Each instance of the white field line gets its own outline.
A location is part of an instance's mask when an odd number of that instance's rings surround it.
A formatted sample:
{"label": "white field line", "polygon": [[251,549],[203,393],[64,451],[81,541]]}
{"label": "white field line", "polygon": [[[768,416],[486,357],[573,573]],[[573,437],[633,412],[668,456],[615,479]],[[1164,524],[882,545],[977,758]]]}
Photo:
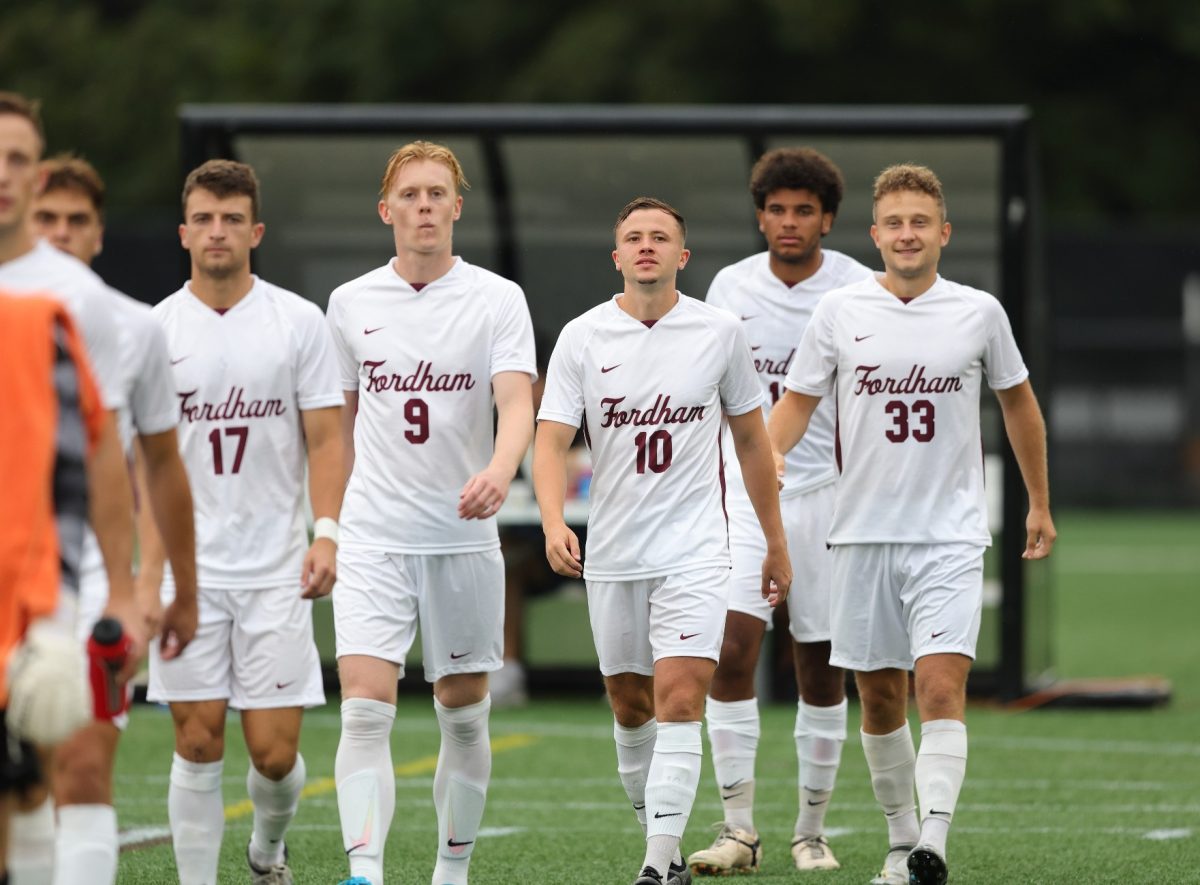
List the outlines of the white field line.
{"label": "white field line", "polygon": [[1078,574],[1158,574],[1162,575],[1193,574],[1200,576],[1200,550],[1169,546],[1097,545],[1075,547],[1063,542],[1056,547],[1053,558],[1058,570]]}
{"label": "white field line", "polygon": [[1100,753],[1142,755],[1150,757],[1163,756],[1200,757],[1200,743],[1120,740],[1073,738],[1027,737],[1010,737],[995,735],[970,735],[969,741],[972,746],[979,746],[1026,751],[1072,753]]}

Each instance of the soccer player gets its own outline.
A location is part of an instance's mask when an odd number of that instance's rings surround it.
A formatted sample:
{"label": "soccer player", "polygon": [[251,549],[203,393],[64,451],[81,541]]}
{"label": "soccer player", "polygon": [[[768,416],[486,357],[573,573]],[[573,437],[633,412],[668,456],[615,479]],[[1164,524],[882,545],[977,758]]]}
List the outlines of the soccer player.
{"label": "soccer player", "polygon": [[[0,390],[0,555],[0,672],[6,675],[0,682],[0,882],[7,883],[6,865],[15,883],[49,882],[53,843],[41,845],[41,856],[19,840],[27,834],[19,831],[8,841],[8,816],[11,800],[43,787],[35,744],[54,747],[91,715],[84,680],[83,649],[74,638],[72,621],[89,495],[105,497],[120,507],[125,470],[114,424],[105,414],[83,350],[64,307],[50,295],[14,297],[0,292],[0,372],[7,382]],[[10,846],[14,856],[5,864]]]}
{"label": "soccer player", "polygon": [[[36,237],[32,223],[32,203],[45,175],[37,167],[45,144],[38,105],[14,93],[0,93],[0,284],[16,295],[34,292],[50,293],[66,306],[82,335],[110,421],[116,422],[116,412],[124,403],[120,354],[120,330],[111,312],[111,295],[103,282],[83,264]],[[127,476],[123,471],[117,478],[114,493],[90,498],[90,519],[102,553],[109,591],[105,614],[118,618],[134,646],[125,673],[133,673],[142,654],[142,622],[136,611],[131,575],[132,541],[132,499]],[[22,795],[12,822],[13,838],[10,843],[10,870],[44,883],[51,880],[54,850],[54,814],[47,793],[34,791]],[[107,514],[102,518],[96,509],[103,507]]]}
{"label": "soccer player", "polygon": [[[550,362],[535,446],[534,475],[550,564],[560,575],[585,578],[594,641],[613,712],[619,776],[647,836],[647,851],[635,885],[682,885],[692,879],[677,850],[695,799],[701,764],[701,712],[721,647],[729,592],[730,564],[723,496],[721,424],[726,419],[749,496],[766,541],[758,588],[770,608],[785,599],[792,578],[762,412],[762,395],[744,330],[736,317],[677,292],[676,275],[688,262],[685,222],[677,210],[657,199],[641,197],[630,202],[617,216],[613,260],[624,281],[623,291],[564,326]],[[581,425],[593,457],[586,567],[576,537],[563,520],[567,451]]]}
{"label": "soccer player", "polygon": [[[166,332],[178,400],[180,445],[195,496],[200,624],[186,658],[167,659],[152,649],[148,698],[169,703],[176,731],[167,807],[181,885],[206,885],[215,881],[224,819],[221,792],[226,708],[238,708],[251,763],[246,780],[255,816],[247,857],[253,883],[292,883],[284,838],[305,782],[305,764],[298,747],[303,708],[324,703],[319,657],[312,637],[311,600],[329,594],[334,582],[338,515],[342,493],[341,396],[332,349],[320,309],[302,297],[269,284],[251,273],[251,253],[263,238],[257,178],[249,165],[214,159],[193,170],[185,180],[180,238],[191,259],[191,280],[153,309]],[[316,538],[308,545],[304,519],[304,476],[307,465]],[[146,559],[160,569],[163,552],[151,543]],[[164,598],[175,591],[174,575],[167,571],[163,581]]]}
{"label": "soccer player", "polygon": [[[863,714],[862,740],[875,794],[886,815],[890,848],[876,883],[926,885],[946,882],[946,840],[966,768],[965,686],[980,627],[984,548],[990,544],[980,444],[979,395],[984,374],[996,394],[1029,498],[1025,559],[1040,559],[1050,554],[1056,535],[1050,513],[1044,423],[1003,307],[990,294],[941,278],[937,262],[951,235],[940,181],[928,167],[903,165],[888,167],[875,180],[872,234],[886,272],[824,296],[816,309],[785,382],[787,392],[771,413],[769,433],[777,453],[786,453],[803,437],[821,397],[836,395],[840,475],[829,542],[833,547],[832,664],[855,670]],[[917,706],[922,724],[919,754],[915,753],[906,715],[909,671],[915,664]],[[913,800],[914,783],[922,817],[919,822]]]}
{"label": "soccer player", "polygon": [[[340,819],[353,885],[382,885],[384,846],[396,802],[389,741],[399,679],[419,621],[425,678],[431,682],[442,744],[432,787],[439,838],[432,881],[438,885],[465,884],[490,778],[488,674],[502,667],[504,566],[494,517],[533,435],[532,382],[536,374],[532,324],[523,292],[517,285],[454,256],[452,238],[467,183],[456,155],[444,146],[419,140],[396,149],[387,163],[377,207],[381,220],[392,228],[396,254],[387,264],[337,288],[331,295],[327,316],[339,354],[346,399],[345,432],[352,463],[346,495],[334,612],[342,694],[342,732],[335,763]],[[493,443],[493,401],[498,416]]]}
{"label": "soccer player", "polygon": [[[142,569],[135,584],[147,635],[162,634],[162,654],[168,659],[181,653],[196,631],[196,609],[193,507],[185,469],[178,451],[176,432],[176,401],[164,334],[148,307],[110,288],[109,308],[119,321],[123,403],[119,414],[122,443],[131,457],[135,443],[147,477],[149,507],[169,551],[177,591],[173,603],[164,611],[157,592],[161,576],[150,576]],[[89,885],[115,882],[119,846],[116,815],[112,805],[112,775],[118,739],[129,717],[123,713],[111,719],[93,721],[57,752],[53,783],[58,820],[55,866],[55,885]],[[53,245],[89,265],[102,249],[104,184],[93,166],[78,157],[59,157],[40,163],[45,182],[33,205],[34,229]],[[95,537],[89,532],[85,539],[83,571],[80,583],[80,610],[76,625],[81,642],[86,642],[107,601],[108,589]]]}
{"label": "soccer player", "polygon": [[[826,156],[810,148],[780,148],[764,154],[751,171],[750,190],[767,249],[720,270],[712,282],[706,301],[738,315],[749,338],[767,409],[779,398],[798,343],[820,298],[829,290],[868,277],[871,271],[848,256],[822,247],[822,238],[831,231],[845,188],[840,170]],[[794,863],[801,871],[839,868],[822,832],[847,730],[843,670],[829,665],[830,560],[826,545],[834,494],[834,408],[830,401],[817,412],[804,442],[789,453],[779,500],[795,575],[787,602],[799,699],[794,732],[799,768],[799,808],[792,844]],[[763,853],[753,817],[755,762],[761,726],[755,691],[755,671],[772,612],[759,594],[760,568],[766,544],[735,462],[727,470],[730,544],[733,562],[732,589],[720,659],[706,703],[706,720],[724,818],[713,845],[687,858],[696,873],[721,875],[757,869]]]}

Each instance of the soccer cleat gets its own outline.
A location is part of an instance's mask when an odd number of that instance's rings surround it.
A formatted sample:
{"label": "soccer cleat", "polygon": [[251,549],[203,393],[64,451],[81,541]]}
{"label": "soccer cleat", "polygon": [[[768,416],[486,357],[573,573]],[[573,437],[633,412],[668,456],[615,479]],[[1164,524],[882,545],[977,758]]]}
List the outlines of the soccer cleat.
{"label": "soccer cleat", "polygon": [[709,848],[695,852],[688,857],[688,865],[696,875],[728,875],[739,873],[757,872],[762,858],[762,848],[757,833],[722,822],[716,825],[717,837]]}
{"label": "soccer cleat", "polygon": [[267,868],[258,867],[251,859],[248,844],[247,849],[247,861],[250,871],[252,885],[294,885],[293,877],[288,864],[288,852],[286,844],[284,848],[284,857],[282,861]]}
{"label": "soccer cleat", "polygon": [[833,855],[825,837],[821,835],[813,836],[795,837],[790,848],[797,869],[801,871],[826,870],[835,870],[840,868],[840,864]]}
{"label": "soccer cleat", "polygon": [[672,862],[669,867],[668,873],[666,881],[666,885],[692,885],[692,874],[690,868],[685,864]]}
{"label": "soccer cleat", "polygon": [[641,872],[638,878],[634,881],[633,885],[663,885],[663,880],[660,874],[652,867],[646,865]]}
{"label": "soccer cleat", "polygon": [[349,879],[344,880],[338,885],[371,885],[370,881],[363,877],[356,876]]}
{"label": "soccer cleat", "polygon": [[944,859],[933,847],[926,845],[918,845],[908,856],[907,860],[908,878],[909,885],[945,885],[948,877],[947,867]]}
{"label": "soccer cleat", "polygon": [[910,845],[904,845],[891,848],[886,856],[884,865],[879,875],[872,879],[870,885],[909,885],[909,875],[906,862],[909,854],[914,848]]}

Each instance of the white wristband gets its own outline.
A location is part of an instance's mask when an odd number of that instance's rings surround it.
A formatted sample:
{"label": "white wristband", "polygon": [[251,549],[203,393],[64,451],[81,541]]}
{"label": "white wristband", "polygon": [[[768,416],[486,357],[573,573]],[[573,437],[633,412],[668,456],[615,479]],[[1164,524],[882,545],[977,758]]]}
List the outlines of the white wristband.
{"label": "white wristband", "polygon": [[322,517],[315,520],[313,530],[313,539],[327,538],[337,545],[339,541],[340,530],[337,520],[327,517]]}

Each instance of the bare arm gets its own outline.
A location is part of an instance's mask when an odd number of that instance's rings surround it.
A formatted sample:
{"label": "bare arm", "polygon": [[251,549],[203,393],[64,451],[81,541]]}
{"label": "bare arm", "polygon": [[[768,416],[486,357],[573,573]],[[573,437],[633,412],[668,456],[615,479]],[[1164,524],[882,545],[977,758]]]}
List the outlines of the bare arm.
{"label": "bare arm", "polygon": [[[344,426],[341,406],[327,408],[302,410],[301,415],[308,451],[309,491],[314,517],[338,520],[345,485]],[[302,597],[311,599],[327,595],[332,589],[336,574],[336,543],[329,538],[315,538],[305,557],[301,575]]]}
{"label": "bare arm", "polygon": [[996,392],[1001,408],[1008,438],[1014,452],[1026,489],[1030,505],[1026,523],[1027,542],[1023,557],[1027,559],[1040,559],[1049,556],[1056,538],[1056,533],[1050,513],[1047,458],[1046,433],[1043,417],[1030,383],[1026,380],[1017,386]]}
{"label": "bare arm", "polygon": [[135,673],[144,651],[144,632],[137,616],[132,580],[133,502],[129,474],[116,426],[115,415],[110,412],[106,416],[101,436],[88,462],[89,518],[104,560],[109,587],[109,597],[105,613],[118,619],[132,642],[132,649],[122,674],[124,679]]}
{"label": "bare arm", "polygon": [[748,495],[765,536],[767,547],[762,574],[762,595],[774,606],[785,600],[791,585],[792,574],[779,504],[778,485],[771,447],[759,408],[740,415],[727,417]]}
{"label": "bare arm", "polygon": [[[194,636],[198,620],[193,503],[185,467],[179,454],[176,431],[171,429],[162,433],[139,436],[135,449],[140,466],[134,474],[144,471],[144,481],[139,477],[143,505],[138,510],[139,541],[148,530],[147,523],[157,530],[158,541],[170,561],[175,585],[175,598],[161,618],[161,647],[164,660],[177,656]],[[140,608],[145,612],[159,613],[161,607],[159,596],[163,567],[160,560],[156,569],[139,568],[137,587]],[[155,634],[159,625],[147,625]]]}
{"label": "bare arm", "polygon": [[541,516],[546,542],[547,559],[555,573],[568,577],[579,578],[582,574],[582,564],[578,539],[574,532],[565,524],[564,507],[567,484],[567,456],[577,431],[573,426],[543,419],[538,426],[534,448],[533,467],[534,489]]}
{"label": "bare arm", "polygon": [[782,478],[784,471],[784,456],[798,444],[807,430],[811,418],[821,398],[786,390],[784,396],[772,407],[767,427],[768,436],[773,453],[775,469],[778,477]]}
{"label": "bare arm", "polygon": [[494,454],[488,466],[469,480],[460,493],[458,516],[463,519],[486,518],[495,515],[507,497],[509,486],[533,437],[532,383],[528,374],[521,372],[501,372],[493,376],[492,383],[498,416]]}

